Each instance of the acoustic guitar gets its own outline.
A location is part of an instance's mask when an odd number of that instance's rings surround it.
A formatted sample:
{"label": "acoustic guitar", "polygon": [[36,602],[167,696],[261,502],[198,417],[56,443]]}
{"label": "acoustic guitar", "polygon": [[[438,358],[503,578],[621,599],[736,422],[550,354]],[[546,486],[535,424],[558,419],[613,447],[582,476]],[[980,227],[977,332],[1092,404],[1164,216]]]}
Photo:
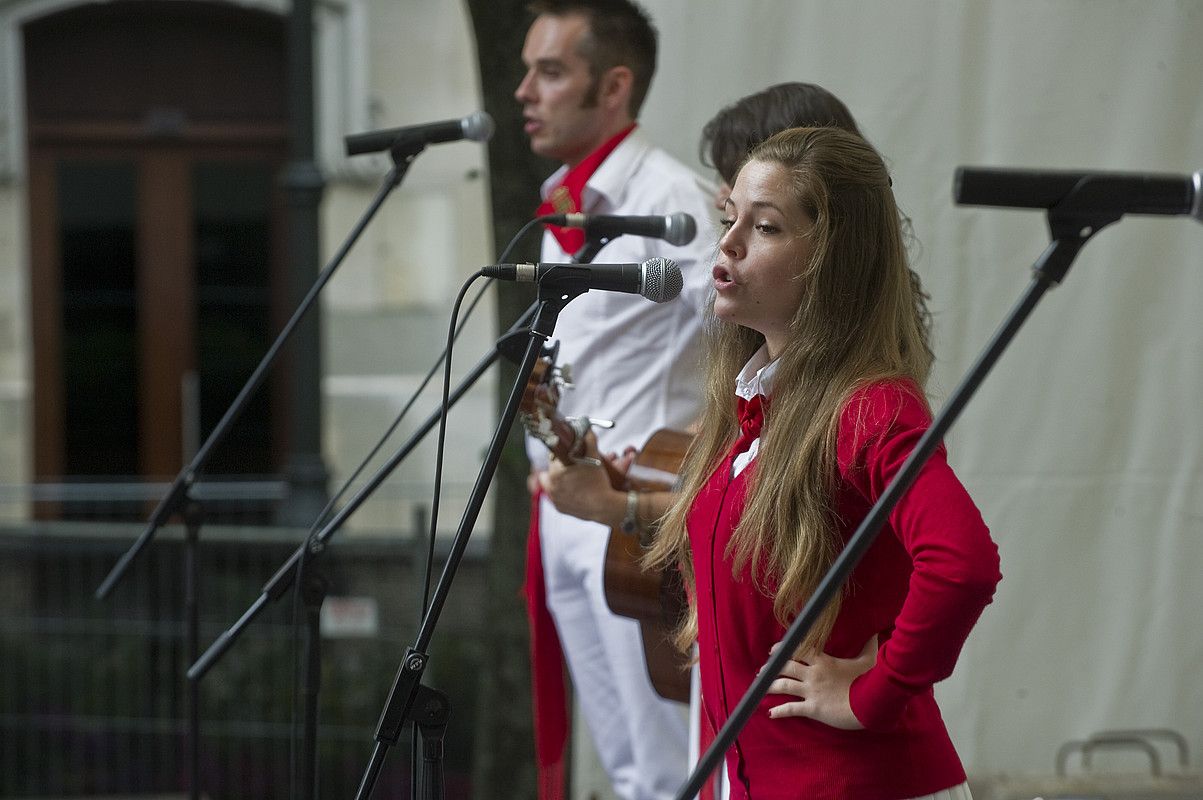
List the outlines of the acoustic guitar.
{"label": "acoustic guitar", "polygon": [[[644,550],[638,534],[610,528],[603,577],[604,592],[609,608],[616,614],[638,620],[649,677],[656,692],[667,699],[688,703],[690,679],[688,658],[671,643],[671,634],[685,610],[686,598],[678,570],[644,571],[639,562]],[[541,357],[528,383],[520,409],[525,428],[563,462],[570,464],[583,458],[584,438],[591,425],[609,426],[607,421],[563,417],[558,408],[561,389],[571,385],[566,369],[557,368],[549,358]],[[651,435],[625,475],[606,459],[599,461],[613,489],[623,491],[661,491],[673,488],[677,472],[693,436],[684,432],[664,428]]]}

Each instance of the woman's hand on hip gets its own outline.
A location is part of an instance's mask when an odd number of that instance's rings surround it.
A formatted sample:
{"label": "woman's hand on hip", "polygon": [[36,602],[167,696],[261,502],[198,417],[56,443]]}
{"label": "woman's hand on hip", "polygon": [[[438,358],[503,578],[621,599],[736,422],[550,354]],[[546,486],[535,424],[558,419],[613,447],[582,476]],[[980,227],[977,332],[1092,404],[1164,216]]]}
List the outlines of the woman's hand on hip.
{"label": "woman's hand on hip", "polygon": [[[864,729],[851,710],[849,695],[852,682],[875,665],[879,640],[875,634],[868,641],[859,656],[849,659],[841,659],[822,653],[808,655],[804,658],[795,657],[786,663],[782,671],[769,687],[769,693],[798,697],[771,708],[770,718],[807,717],[839,729],[856,730]],[[781,645],[777,642],[769,653],[775,652]]]}

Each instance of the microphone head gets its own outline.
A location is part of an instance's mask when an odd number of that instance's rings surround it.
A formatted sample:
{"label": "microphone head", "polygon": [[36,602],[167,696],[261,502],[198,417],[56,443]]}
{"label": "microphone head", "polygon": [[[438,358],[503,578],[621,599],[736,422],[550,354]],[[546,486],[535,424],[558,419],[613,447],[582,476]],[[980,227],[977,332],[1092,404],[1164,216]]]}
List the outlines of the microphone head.
{"label": "microphone head", "polygon": [[657,303],[662,303],[673,299],[679,295],[683,287],[683,278],[678,264],[670,259],[655,257],[642,262],[643,281],[642,296]]}
{"label": "microphone head", "polygon": [[480,142],[488,141],[493,135],[495,128],[494,120],[487,112],[477,111],[461,119],[461,128],[465,139]]}
{"label": "microphone head", "polygon": [[696,235],[696,221],[690,214],[683,212],[677,212],[666,217],[664,240],[675,246],[682,246],[691,243]]}

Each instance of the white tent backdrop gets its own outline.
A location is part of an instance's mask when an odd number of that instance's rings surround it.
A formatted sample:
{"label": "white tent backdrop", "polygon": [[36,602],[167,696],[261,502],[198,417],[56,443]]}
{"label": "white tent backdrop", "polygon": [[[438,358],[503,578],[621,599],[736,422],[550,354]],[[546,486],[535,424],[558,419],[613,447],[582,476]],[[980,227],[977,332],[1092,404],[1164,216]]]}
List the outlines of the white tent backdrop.
{"label": "white tent backdrop", "polygon": [[[937,690],[956,742],[971,772],[1051,772],[1057,745],[1107,728],[1170,727],[1187,735],[1196,763],[1203,755],[1203,448],[1203,323],[1203,226],[1185,218],[1129,217],[1105,230],[1084,248],[1063,286],[1049,293],[948,437],[951,459],[980,505],[1002,551],[1004,582],[967,646],[954,676]],[[643,121],[653,138],[695,165],[700,127],[721,105],[773,83],[796,80],[818,83],[840,95],[893,167],[896,194],[921,243],[915,262],[932,296],[938,364],[931,394],[939,407],[1029,282],[1029,267],[1049,241],[1043,212],[954,207],[951,184],[956,165],[1190,173],[1203,167],[1203,6],[1199,0],[966,0],[774,0],[646,0],[661,32],[662,58]]]}

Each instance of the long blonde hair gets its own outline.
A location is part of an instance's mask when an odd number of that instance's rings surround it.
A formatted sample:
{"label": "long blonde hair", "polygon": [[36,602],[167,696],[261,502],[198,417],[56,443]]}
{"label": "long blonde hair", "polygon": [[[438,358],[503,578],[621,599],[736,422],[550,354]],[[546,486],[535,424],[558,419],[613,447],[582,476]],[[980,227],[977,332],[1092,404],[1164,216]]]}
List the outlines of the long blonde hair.
{"label": "long blonde hair", "polygon": [[[835,528],[836,448],[840,414],[856,388],[883,379],[909,379],[923,387],[932,361],[922,292],[909,267],[888,172],[877,152],[860,137],[837,128],[794,128],[777,134],[754,149],[747,160],[780,165],[790,173],[793,194],[813,223],[811,256],[796,276],[806,287],[777,366],[753,476],[742,517],[727,549],[737,573],[748,567],[758,590],[774,598],[774,614],[784,626],[799,610],[836,557],[841,545]],[[733,391],[737,374],[764,342],[760,333],[714,318],[712,306],[707,315],[708,365],[701,430],[685,460],[679,497],[667,514],[645,563],[648,567],[681,566],[687,587],[695,586],[685,521],[693,500],[732,445],[738,425]],[[821,647],[829,635],[840,603],[837,598],[822,615],[802,647]],[[677,634],[677,644],[685,650],[697,636],[696,602],[692,605]]]}

